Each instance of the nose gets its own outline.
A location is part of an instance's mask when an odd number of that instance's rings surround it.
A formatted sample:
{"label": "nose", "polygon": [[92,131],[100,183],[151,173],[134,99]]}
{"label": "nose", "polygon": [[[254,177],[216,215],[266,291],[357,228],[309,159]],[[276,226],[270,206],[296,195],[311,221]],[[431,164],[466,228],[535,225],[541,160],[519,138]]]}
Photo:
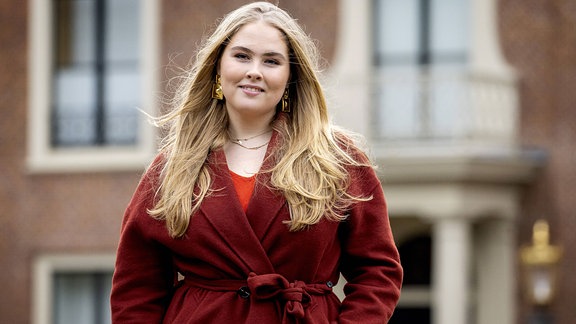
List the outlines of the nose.
{"label": "nose", "polygon": [[262,79],[262,74],[259,68],[259,63],[258,65],[255,61],[254,63],[250,65],[250,67],[246,73],[246,77],[249,79],[258,80]]}

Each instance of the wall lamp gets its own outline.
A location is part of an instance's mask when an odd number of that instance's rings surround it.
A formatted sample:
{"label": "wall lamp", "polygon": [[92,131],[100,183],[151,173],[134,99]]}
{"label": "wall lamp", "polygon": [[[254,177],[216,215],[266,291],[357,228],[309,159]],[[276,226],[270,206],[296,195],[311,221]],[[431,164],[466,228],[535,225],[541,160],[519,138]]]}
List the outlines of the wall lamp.
{"label": "wall lamp", "polygon": [[521,248],[520,253],[521,260],[524,272],[524,288],[527,299],[533,306],[540,307],[545,307],[551,304],[556,294],[558,278],[558,265],[562,255],[562,248],[558,246],[550,245],[549,224],[544,220],[537,220],[533,227],[532,245],[526,246]]}

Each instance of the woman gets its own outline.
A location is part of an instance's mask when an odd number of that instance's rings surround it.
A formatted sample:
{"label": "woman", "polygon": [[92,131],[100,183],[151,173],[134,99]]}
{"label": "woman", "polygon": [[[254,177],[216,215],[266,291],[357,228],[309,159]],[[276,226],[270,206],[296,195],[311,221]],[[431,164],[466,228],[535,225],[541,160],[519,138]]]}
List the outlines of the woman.
{"label": "woman", "polygon": [[[238,8],[224,18],[200,51],[174,110],[160,120],[171,127],[160,153],[144,175],[126,211],[122,226],[111,298],[113,323],[387,323],[399,298],[402,273],[398,253],[393,241],[381,186],[366,156],[354,145],[351,137],[329,123],[326,104],[316,71],[318,55],[313,43],[293,19],[284,11],[269,3],[257,2]],[[347,280],[343,303],[331,292],[341,272]]]}

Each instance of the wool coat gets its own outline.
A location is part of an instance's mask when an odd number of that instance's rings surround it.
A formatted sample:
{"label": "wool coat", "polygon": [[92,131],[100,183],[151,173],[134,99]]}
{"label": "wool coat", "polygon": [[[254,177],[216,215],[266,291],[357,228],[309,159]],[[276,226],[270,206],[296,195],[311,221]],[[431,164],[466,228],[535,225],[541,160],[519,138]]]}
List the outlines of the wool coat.
{"label": "wool coat", "polygon": [[[324,219],[304,231],[290,232],[284,222],[290,219],[290,210],[281,193],[267,186],[270,177],[266,173],[258,174],[255,189],[246,212],[241,207],[234,188],[223,151],[218,150],[211,153],[208,161],[215,191],[203,201],[198,211],[192,217],[186,233],[181,239],[169,237],[164,221],[152,218],[147,211],[153,206],[159,179],[158,165],[163,163],[159,156],[142,178],[127,208],[123,219],[111,294],[112,322],[116,324],[141,323],[232,323],[236,324],[289,323],[387,323],[399,299],[402,271],[397,250],[392,237],[383,190],[372,167],[350,167],[351,183],[349,193],[366,197],[371,196],[371,200],[356,203],[349,208],[347,220],[339,222]],[[342,303],[332,291],[341,272],[346,279],[345,296]],[[263,170],[267,167],[270,159],[265,159]],[[268,149],[267,156],[273,148],[272,144]]]}

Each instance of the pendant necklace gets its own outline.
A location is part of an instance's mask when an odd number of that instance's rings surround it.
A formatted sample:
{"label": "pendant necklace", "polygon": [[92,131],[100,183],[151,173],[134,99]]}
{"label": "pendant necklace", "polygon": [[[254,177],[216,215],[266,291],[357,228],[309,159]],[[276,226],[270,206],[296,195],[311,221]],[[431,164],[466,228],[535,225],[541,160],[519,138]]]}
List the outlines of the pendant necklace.
{"label": "pendant necklace", "polygon": [[269,144],[269,141],[266,142],[260,145],[252,147],[246,146],[239,141],[235,141],[231,140],[231,143],[238,145],[246,149],[252,150],[256,150],[261,148]]}
{"label": "pendant necklace", "polygon": [[272,130],[268,130],[264,132],[250,137],[244,138],[233,138],[231,137],[229,131],[228,134],[231,142],[239,145],[243,147],[247,148],[249,147],[243,146],[243,142],[253,139],[268,133],[271,132],[272,132]]}

